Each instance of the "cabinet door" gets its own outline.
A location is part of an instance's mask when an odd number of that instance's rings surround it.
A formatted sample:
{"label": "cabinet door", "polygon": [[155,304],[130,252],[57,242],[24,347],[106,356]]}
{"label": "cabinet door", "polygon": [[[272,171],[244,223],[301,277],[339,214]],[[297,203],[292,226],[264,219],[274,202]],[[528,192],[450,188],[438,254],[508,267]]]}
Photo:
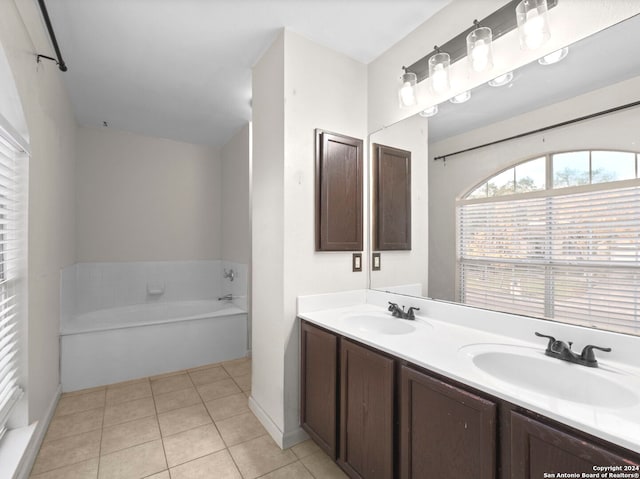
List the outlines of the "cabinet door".
{"label": "cabinet door", "polygon": [[351,477],[366,479],[389,479],[394,477],[393,447],[394,417],[394,360],[344,339],[341,344],[341,434],[339,463]]}
{"label": "cabinet door", "polygon": [[471,478],[484,479],[496,479],[496,404],[466,391],[445,383],[413,369],[403,366],[401,372],[400,415],[400,478],[405,479],[429,478],[448,479]]}
{"label": "cabinet door", "polygon": [[636,465],[640,464],[639,458],[630,452],[629,457],[621,456],[573,435],[564,432],[512,411],[511,416],[511,479],[537,479],[547,477],[553,477],[549,474],[566,473],[576,473],[583,477],[583,473],[594,473],[593,466],[613,466]]}
{"label": "cabinet door", "polygon": [[328,455],[335,460],[337,453],[337,370],[338,338],[333,334],[302,321],[301,328],[301,423],[303,428]]}

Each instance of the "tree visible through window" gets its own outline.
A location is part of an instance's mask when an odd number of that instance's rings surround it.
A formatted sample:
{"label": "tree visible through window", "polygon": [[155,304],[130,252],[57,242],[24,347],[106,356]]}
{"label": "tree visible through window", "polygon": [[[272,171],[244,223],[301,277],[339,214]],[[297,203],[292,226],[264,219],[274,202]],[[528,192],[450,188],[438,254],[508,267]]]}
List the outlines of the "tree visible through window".
{"label": "tree visible through window", "polygon": [[603,151],[578,151],[549,155],[518,164],[484,181],[457,204],[457,239],[458,299],[466,304],[632,334],[640,335],[640,190],[638,175],[639,154],[631,152]]}

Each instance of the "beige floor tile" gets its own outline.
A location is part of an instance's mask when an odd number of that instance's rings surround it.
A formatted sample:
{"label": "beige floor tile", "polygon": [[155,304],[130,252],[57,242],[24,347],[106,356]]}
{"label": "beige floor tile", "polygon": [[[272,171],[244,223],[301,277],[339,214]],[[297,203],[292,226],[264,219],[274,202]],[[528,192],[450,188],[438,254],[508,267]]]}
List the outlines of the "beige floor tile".
{"label": "beige floor tile", "polygon": [[188,372],[194,384],[197,386],[217,381],[228,378],[229,376],[225,370],[220,366],[217,366],[209,368]]}
{"label": "beige floor tile", "polygon": [[233,378],[236,383],[238,386],[243,391],[249,391],[251,388],[251,374],[247,374],[247,375],[236,376]]}
{"label": "beige floor tile", "polygon": [[228,448],[244,479],[253,479],[289,464],[297,461],[296,456],[289,450],[282,450],[267,434],[260,437]]}
{"label": "beige floor tile", "polygon": [[242,392],[236,384],[230,377],[229,379],[225,379],[203,385],[197,387],[199,393],[203,400],[206,401]]}
{"label": "beige floor tile", "polygon": [[172,467],[224,449],[226,446],[216,428],[213,424],[208,424],[173,435],[163,438],[163,442],[168,465]]}
{"label": "beige floor tile", "polygon": [[109,454],[101,457],[100,461],[99,476],[100,479],[131,479],[142,478],[163,471],[167,469],[162,443],[160,439]]}
{"label": "beige floor tile", "polygon": [[150,397],[107,406],[105,410],[104,423],[105,427],[145,417],[152,416],[156,414],[153,398]]}
{"label": "beige floor tile", "polygon": [[110,405],[152,396],[151,388],[149,381],[137,381],[128,384],[108,387],[106,394],[106,403]]}
{"label": "beige floor tile", "polygon": [[182,389],[193,387],[193,384],[187,373],[181,373],[157,379],[151,381],[152,390],[154,395],[163,394]]}
{"label": "beige floor tile", "polygon": [[104,412],[104,408],[98,408],[76,413],[54,417],[49,426],[47,433],[45,437],[45,441],[53,440],[102,428]]}
{"label": "beige floor tile", "polygon": [[229,375],[233,377],[238,376],[246,375],[251,373],[251,362],[247,357],[239,359],[222,363],[222,365]]}
{"label": "beige floor tile", "polygon": [[166,470],[146,477],[145,479],[170,479],[170,475],[168,470]]}
{"label": "beige floor tile", "polygon": [[203,404],[177,409],[164,413],[158,415],[162,436],[168,436],[200,426],[211,423],[212,421]]}
{"label": "beige floor tile", "polygon": [[190,406],[198,404],[202,402],[200,396],[194,386],[187,389],[183,389],[155,396],[155,401],[157,412],[161,413],[176,409]]}
{"label": "beige floor tile", "polygon": [[58,403],[55,414],[56,416],[60,416],[80,412],[105,406],[105,399],[106,389],[102,389],[84,394],[82,394],[62,397]]}
{"label": "beige floor tile", "polygon": [[94,392],[103,391],[106,389],[106,386],[98,386],[96,387],[88,388],[74,391],[66,392],[62,393],[61,398],[67,397],[71,397]]}
{"label": "beige floor tile", "polygon": [[143,418],[104,428],[102,435],[101,449],[100,454],[105,455],[123,449],[155,440],[160,438],[160,433],[157,418],[153,416]]}
{"label": "beige floor tile", "polygon": [[34,475],[30,475],[31,479],[96,479],[98,472],[98,464],[99,460],[97,457],[79,463],[64,467],[40,474]]}
{"label": "beige floor tile", "polygon": [[300,460],[315,478],[330,479],[348,479],[348,477],[323,451],[305,457]]}
{"label": "beige floor tile", "polygon": [[166,378],[172,376],[184,374],[188,371],[184,370],[174,370],[176,371],[171,371],[152,376],[148,377],[149,381],[154,381],[158,379],[161,379]]}
{"label": "beige floor tile", "polygon": [[235,445],[258,437],[267,434],[267,432],[255,416],[250,412],[215,422],[227,446]]}
{"label": "beige floor tile", "polygon": [[99,430],[89,432],[75,435],[60,439],[50,441],[42,445],[32,470],[32,474],[38,474],[66,466],[82,462],[99,456],[101,431]]}
{"label": "beige floor tile", "polygon": [[191,368],[187,370],[189,373],[198,371],[211,368],[213,367],[217,367],[222,366],[221,362],[217,363],[213,363],[200,366],[193,368]]}
{"label": "beige floor tile", "polygon": [[229,453],[226,449],[218,452],[195,460],[170,469],[171,479],[243,479]]}
{"label": "beige floor tile", "polygon": [[217,421],[248,412],[249,412],[247,397],[243,393],[239,393],[205,402],[206,407],[214,421]]}
{"label": "beige floor tile", "polygon": [[301,459],[310,455],[320,452],[321,450],[317,444],[313,440],[309,439],[296,445],[290,448],[298,458]]}
{"label": "beige floor tile", "polygon": [[291,464],[260,477],[260,479],[314,479],[313,477],[300,461],[295,463]]}

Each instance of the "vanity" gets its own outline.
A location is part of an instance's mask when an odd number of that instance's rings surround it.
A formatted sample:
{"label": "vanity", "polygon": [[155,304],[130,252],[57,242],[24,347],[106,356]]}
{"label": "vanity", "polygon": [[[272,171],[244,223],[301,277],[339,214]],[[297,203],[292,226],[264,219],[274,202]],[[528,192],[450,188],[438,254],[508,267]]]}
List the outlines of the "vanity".
{"label": "vanity", "polygon": [[[563,477],[640,477],[640,370],[636,364],[620,363],[633,349],[634,338],[608,333],[596,336],[600,341],[612,341],[613,353],[599,352],[599,368],[592,368],[545,356],[546,340],[528,331],[536,329],[585,341],[593,339],[585,329],[422,299],[371,291],[299,298],[301,349],[301,426],[350,477],[367,479],[412,478],[440,478],[517,479]],[[392,317],[385,306],[390,301],[418,308],[414,321]],[[485,318],[472,318],[473,312]]]}

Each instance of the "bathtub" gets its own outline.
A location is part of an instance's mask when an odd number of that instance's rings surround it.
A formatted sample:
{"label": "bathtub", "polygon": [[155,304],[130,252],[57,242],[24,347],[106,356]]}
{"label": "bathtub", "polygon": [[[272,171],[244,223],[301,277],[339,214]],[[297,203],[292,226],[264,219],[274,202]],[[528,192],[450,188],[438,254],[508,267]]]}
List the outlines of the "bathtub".
{"label": "bathtub", "polygon": [[99,310],[78,315],[63,322],[61,326],[61,377],[63,392],[71,391],[184,369],[247,356],[247,312],[234,305],[213,300],[200,301],[158,302]]}

